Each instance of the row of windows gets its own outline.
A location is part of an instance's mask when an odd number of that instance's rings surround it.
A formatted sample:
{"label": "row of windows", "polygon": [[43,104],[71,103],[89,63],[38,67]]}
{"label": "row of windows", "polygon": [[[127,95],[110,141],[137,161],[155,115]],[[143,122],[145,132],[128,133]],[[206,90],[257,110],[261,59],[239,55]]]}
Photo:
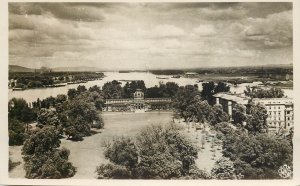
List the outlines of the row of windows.
{"label": "row of windows", "polygon": [[[280,106],[276,107],[278,106],[273,106],[273,109],[277,109],[275,108],[281,109],[281,107]],[[272,106],[269,106],[269,109],[272,109]]]}
{"label": "row of windows", "polygon": [[[273,111],[273,113],[275,116],[278,112],[278,115],[281,115],[281,111]],[[291,114],[291,111],[286,111],[286,114]],[[272,111],[269,111],[269,115],[272,115]]]}
{"label": "row of windows", "polygon": [[[278,122],[273,122],[269,123],[269,125],[274,126],[276,126],[278,123],[278,126],[281,126],[282,123]],[[287,125],[288,127],[291,126],[291,123],[287,123],[286,127]]]}
{"label": "row of windows", "polygon": [[[277,113],[277,111],[273,111],[273,114],[276,115]],[[269,111],[269,115],[272,115],[272,111]],[[281,111],[278,111],[278,115],[281,115]]]}
{"label": "row of windows", "polygon": [[[269,118],[268,116],[269,120],[284,120],[279,117],[273,116],[275,117],[269,116]],[[291,121],[293,120],[293,117],[286,117],[286,120]]]}

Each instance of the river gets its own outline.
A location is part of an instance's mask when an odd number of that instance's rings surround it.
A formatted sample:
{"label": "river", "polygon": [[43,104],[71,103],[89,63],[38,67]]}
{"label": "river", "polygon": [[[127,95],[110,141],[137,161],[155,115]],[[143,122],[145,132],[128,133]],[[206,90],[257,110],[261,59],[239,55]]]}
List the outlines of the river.
{"label": "river", "polygon": [[[202,88],[202,83],[196,82],[197,79],[193,78],[188,78],[184,77],[178,78],[172,78],[172,76],[162,75],[157,75],[147,72],[132,72],[128,73],[110,72],[104,72],[105,77],[101,80],[90,81],[86,83],[82,83],[79,85],[83,85],[87,88],[91,87],[95,85],[99,86],[103,86],[107,82],[115,80],[145,80],[144,81],[147,88],[157,85],[161,82],[165,83],[168,82],[174,82],[181,86],[190,84],[195,85],[193,84],[198,84],[200,92]],[[9,90],[9,99],[12,99],[13,97],[25,99],[27,102],[31,102],[35,101],[39,98],[40,99],[44,99],[51,96],[55,97],[59,94],[67,94],[69,88],[77,88],[78,84],[71,84],[63,87],[48,88],[34,89],[29,89],[21,91],[15,91]],[[231,85],[231,92],[239,93],[243,93],[247,85],[254,86],[259,84],[262,82],[254,82],[252,83],[244,83],[239,85],[235,87]],[[293,89],[284,89],[285,95],[289,97],[293,97]],[[122,81],[122,86],[127,82]],[[167,79],[160,79],[156,77],[165,78]]]}

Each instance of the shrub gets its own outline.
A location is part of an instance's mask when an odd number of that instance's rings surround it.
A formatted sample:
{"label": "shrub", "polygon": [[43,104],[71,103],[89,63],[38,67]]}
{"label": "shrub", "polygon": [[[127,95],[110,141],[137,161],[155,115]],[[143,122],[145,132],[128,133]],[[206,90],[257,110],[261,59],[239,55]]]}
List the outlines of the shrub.
{"label": "shrub", "polygon": [[115,164],[122,165],[130,169],[132,169],[137,166],[138,160],[138,155],[137,148],[133,141],[129,138],[127,138],[123,137],[123,138],[116,139],[112,142],[114,143],[108,147],[105,152],[105,157]]}
{"label": "shrub", "polygon": [[131,178],[131,173],[125,166],[121,166],[112,164],[108,163],[110,164],[102,164],[96,168],[96,171],[98,175],[97,179],[107,179],[111,178],[118,179],[126,179]]}
{"label": "shrub", "polygon": [[25,159],[25,163],[24,167],[26,172],[26,178],[48,179],[55,179],[71,177],[75,174],[75,169],[69,161],[68,163],[69,150],[65,149],[60,150],[56,149],[57,150],[47,152],[47,153],[41,155],[25,156],[24,161]]}
{"label": "shrub", "polygon": [[214,167],[211,172],[212,172],[213,177],[217,179],[223,179],[221,180],[228,179],[236,179],[235,170],[233,162],[230,161],[229,158],[220,158],[220,159],[216,161]]}
{"label": "shrub", "polygon": [[123,178],[155,179],[169,179],[178,178],[186,176],[196,177],[198,176],[202,178],[201,171],[195,171],[195,158],[197,158],[197,150],[188,139],[187,139],[179,132],[180,128],[174,125],[167,126],[167,127],[160,125],[145,127],[138,135],[135,140],[127,138],[120,138],[113,141],[112,144],[108,144],[104,156],[114,163],[121,167],[117,169],[111,165],[101,165],[97,168],[98,178],[113,178],[112,172],[113,172]]}
{"label": "shrub", "polygon": [[228,158],[233,162],[236,174],[238,175],[240,174],[244,176],[244,179],[279,179],[281,178],[278,173],[278,170],[282,165],[287,164],[288,166],[292,166],[293,153],[293,149],[288,140],[279,138],[275,136],[271,136],[267,134],[247,135],[247,133],[240,133],[240,135],[238,131],[236,133],[228,135],[224,141],[223,150],[223,155]]}
{"label": "shrub", "polygon": [[25,141],[22,150],[23,158],[25,163],[24,166],[26,173],[26,178],[39,178],[39,179],[43,178],[54,179],[70,177],[75,174],[75,169],[69,161],[68,163],[68,159],[70,152],[66,149],[56,149],[60,147],[59,132],[52,126],[46,126],[41,129],[37,129],[31,132],[28,137]]}
{"label": "shrub", "polygon": [[25,135],[25,129],[24,124],[19,121],[15,119],[9,119],[8,123],[9,135],[9,145],[13,146],[14,145],[22,145],[24,141]]}

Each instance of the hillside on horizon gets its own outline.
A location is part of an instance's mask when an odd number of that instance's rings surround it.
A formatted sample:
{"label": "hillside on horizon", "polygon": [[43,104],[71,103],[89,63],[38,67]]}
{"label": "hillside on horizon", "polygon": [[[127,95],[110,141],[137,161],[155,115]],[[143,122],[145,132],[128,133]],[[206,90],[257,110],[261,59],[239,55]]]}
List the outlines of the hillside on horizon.
{"label": "hillside on horizon", "polygon": [[[255,69],[260,68],[293,68],[293,64],[274,64],[272,65],[267,65],[247,66],[238,66],[218,67],[205,67],[195,68],[177,69],[173,68],[163,69],[148,69],[148,70],[153,71],[160,70],[158,71],[171,70],[175,70],[192,71],[204,69],[226,69],[231,68],[236,69],[251,68]],[[107,71],[118,71],[116,68],[116,70],[102,69],[95,67],[83,66],[80,66],[76,67],[63,67],[47,68],[47,69],[52,71],[53,72],[88,72]],[[37,69],[25,67],[17,65],[9,65],[9,72],[39,72],[43,70],[41,69]],[[125,70],[126,72],[135,71],[146,71],[146,69],[144,70],[136,70],[132,69],[134,70]],[[119,71],[123,71],[124,70],[119,70]]]}

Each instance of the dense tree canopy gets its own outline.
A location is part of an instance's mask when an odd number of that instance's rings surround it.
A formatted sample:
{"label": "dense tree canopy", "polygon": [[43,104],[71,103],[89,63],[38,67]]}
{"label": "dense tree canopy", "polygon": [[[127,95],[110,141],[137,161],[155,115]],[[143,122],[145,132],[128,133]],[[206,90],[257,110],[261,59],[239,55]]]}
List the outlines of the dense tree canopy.
{"label": "dense tree canopy", "polygon": [[188,116],[187,110],[188,106],[190,106],[196,95],[200,95],[200,93],[197,86],[189,85],[187,85],[187,86],[179,88],[173,100],[173,106],[180,117],[182,117],[186,120],[187,120],[189,115]]}
{"label": "dense tree canopy", "polygon": [[43,108],[38,112],[37,116],[37,120],[38,124],[45,125],[51,125],[56,127],[56,128],[60,125],[60,121],[58,115],[58,114],[55,108],[47,109]]}
{"label": "dense tree canopy", "polygon": [[211,172],[212,172],[212,174],[213,178],[218,179],[224,180],[231,179],[235,179],[237,178],[235,174],[235,170],[233,162],[228,159],[230,158],[226,158],[222,157],[216,161],[214,166]]}
{"label": "dense tree canopy", "polygon": [[284,97],[284,91],[282,89],[278,88],[262,89],[264,88],[253,87],[247,86],[245,92],[244,90],[245,95],[250,97],[253,98],[280,98]]}
{"label": "dense tree canopy", "polygon": [[103,164],[97,167],[98,178],[125,178],[154,179],[166,179],[190,176],[194,178],[207,178],[207,175],[203,172],[197,169],[195,165],[195,160],[197,157],[197,150],[188,139],[187,139],[180,133],[180,129],[174,125],[167,126],[157,125],[153,125],[144,128],[137,136],[133,142],[133,139],[123,138],[116,140],[108,146],[105,155],[113,164]]}
{"label": "dense tree canopy", "polygon": [[96,85],[95,85],[89,88],[90,93],[91,92],[96,92],[100,94],[102,94],[102,91],[100,87]]}
{"label": "dense tree canopy", "polygon": [[224,156],[230,158],[230,160],[234,162],[234,166],[236,170],[236,174],[240,174],[244,176],[244,179],[280,179],[278,172],[279,167],[285,164],[292,166],[292,156],[293,152],[292,147],[288,141],[274,136],[265,134],[249,135],[244,132],[236,132],[226,136],[226,140],[224,140],[223,153]]}
{"label": "dense tree canopy", "polygon": [[77,88],[77,94],[80,94],[88,90],[86,88],[84,85],[79,85]]}
{"label": "dense tree canopy", "polygon": [[243,105],[238,104],[234,106],[232,112],[232,116],[233,124],[237,125],[235,126],[240,126],[245,122],[247,118],[246,111],[246,107]]}
{"label": "dense tree canopy", "polygon": [[229,92],[230,90],[230,86],[223,82],[218,82],[216,85],[215,82],[207,82],[202,84],[202,88],[201,97],[205,100],[207,100],[210,105],[214,104],[214,99],[213,95],[220,92]]}
{"label": "dense tree canopy", "polygon": [[43,73],[29,72],[9,72],[9,79],[14,79],[18,83],[14,83],[13,82],[12,87],[19,88],[39,88],[60,83],[66,83],[70,81],[94,80],[103,77],[103,73],[89,72],[53,72],[47,71],[50,69],[41,70],[43,69],[39,70],[37,70],[42,72]]}
{"label": "dense tree canopy", "polygon": [[33,110],[30,108],[25,100],[21,98],[14,98],[10,100],[8,104],[8,110],[9,112],[8,117],[11,119],[16,119],[22,122],[27,123],[32,122],[35,118],[36,116]]}
{"label": "dense tree canopy", "polygon": [[28,135],[27,139],[25,140],[24,145],[22,149],[22,154],[25,155],[40,155],[46,152],[51,151],[54,149],[58,148],[60,145],[59,132],[52,126],[47,126],[41,129],[31,130]]}
{"label": "dense tree canopy", "polygon": [[268,116],[266,108],[263,105],[259,104],[255,104],[251,103],[248,108],[247,111],[247,115],[246,124],[245,128],[251,133],[266,133],[268,128],[267,119]]}
{"label": "dense tree canopy", "polygon": [[115,80],[114,81],[105,83],[102,88],[102,90],[104,94],[105,99],[118,99],[122,98],[122,94],[123,90],[120,84],[121,84],[121,83]]}
{"label": "dense tree canopy", "polygon": [[223,106],[219,105],[210,106],[206,100],[203,101],[201,97],[197,94],[190,102],[186,109],[186,113],[185,111],[184,113],[188,121],[200,122],[203,123],[207,122],[213,125],[214,125],[220,122],[224,122],[229,120],[229,118],[228,114],[224,112],[222,107]]}
{"label": "dense tree canopy", "polygon": [[26,129],[28,132],[29,128],[29,123],[35,120],[36,118],[36,114],[33,109],[28,106],[27,102],[23,99],[13,98],[8,103],[8,120],[9,138],[10,136],[9,143],[11,145],[22,145],[22,144],[24,140],[25,131],[23,126],[21,125],[26,125]]}
{"label": "dense tree canopy", "polygon": [[133,98],[133,96],[134,92],[138,89],[140,89],[144,92],[146,92],[146,88],[145,84],[143,80],[139,80],[135,81],[128,82],[124,85],[123,89],[123,93],[122,97],[125,98]]}
{"label": "dense tree canopy", "polygon": [[254,135],[241,128],[235,129],[231,127],[229,123],[219,123],[216,128],[222,135],[220,136],[223,142],[223,156],[229,158],[233,163],[235,171],[234,172],[238,179],[280,179],[278,172],[279,167],[285,164],[292,166],[292,158],[293,152],[292,147],[288,140],[278,137],[278,136],[259,133]]}
{"label": "dense tree canopy", "polygon": [[58,149],[60,145],[59,132],[52,126],[46,126],[41,129],[37,129],[30,132],[30,134],[25,141],[22,150],[23,158],[25,162],[24,166],[26,173],[25,178],[52,178],[58,179],[59,178],[64,178],[73,176],[75,173],[75,169],[69,161],[68,163],[68,157],[70,153],[68,149]]}
{"label": "dense tree canopy", "polygon": [[37,116],[38,114],[37,121],[39,125],[52,125],[56,127],[62,134],[63,130],[68,137],[68,138],[74,140],[82,140],[84,136],[87,136],[91,134],[91,126],[99,129],[103,128],[104,124],[102,119],[98,112],[102,110],[104,103],[104,95],[102,90],[97,86],[90,87],[88,91],[84,85],[80,85],[75,89],[69,89],[68,94],[68,99],[66,95],[59,95],[56,97],[49,97],[41,101],[39,99],[33,104],[34,108],[38,111]]}
{"label": "dense tree canopy", "polygon": [[69,100],[67,104],[67,108],[66,113],[68,117],[68,122],[67,120],[65,132],[69,137],[70,139],[77,140],[82,140],[82,137],[90,135],[90,127],[92,123],[96,121],[101,122],[103,122],[102,121],[98,113],[94,104],[94,103],[87,101],[84,99],[78,99],[74,100]]}
{"label": "dense tree canopy", "polygon": [[179,88],[178,84],[177,84],[173,82],[168,82],[165,84],[161,82],[160,82],[158,87],[157,85],[153,87],[147,88],[145,96],[149,98],[167,98],[165,97],[173,98],[176,94]]}
{"label": "dense tree canopy", "polygon": [[123,137],[122,138],[114,139],[113,143],[108,146],[105,152],[105,157],[112,162],[116,164],[124,166],[129,169],[131,170],[137,166],[138,160],[138,150],[135,144],[132,139]]}
{"label": "dense tree canopy", "polygon": [[77,96],[77,92],[76,89],[72,88],[73,89],[69,89],[67,94],[69,99],[73,99]]}
{"label": "dense tree canopy", "polygon": [[24,141],[25,137],[25,128],[24,124],[19,121],[20,120],[14,119],[9,119],[8,121],[9,139],[9,145],[22,145]]}

